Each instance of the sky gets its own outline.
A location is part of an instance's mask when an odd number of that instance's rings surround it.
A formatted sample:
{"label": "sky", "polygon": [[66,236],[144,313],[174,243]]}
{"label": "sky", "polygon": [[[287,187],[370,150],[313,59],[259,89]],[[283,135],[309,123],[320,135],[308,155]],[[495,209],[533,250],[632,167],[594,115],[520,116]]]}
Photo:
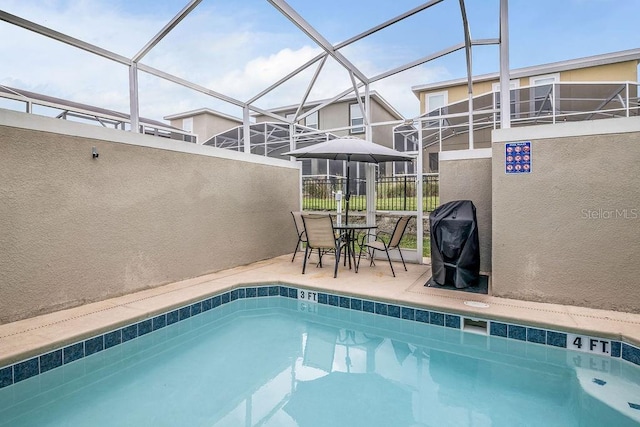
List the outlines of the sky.
{"label": "sky", "polygon": [[[265,0],[203,0],[190,15],[140,61],[146,64],[245,102],[323,51],[308,37]],[[640,0],[510,0],[509,7],[510,63],[511,69],[631,49],[640,48],[637,18],[640,14]],[[0,20],[0,84],[129,113],[128,68]],[[186,0],[0,0],[1,10],[130,58],[134,56],[161,28],[187,4]],[[341,53],[369,78],[464,41],[459,0],[444,0],[439,4],[341,49]],[[424,3],[417,0],[289,0],[288,4],[333,45]],[[459,51],[374,83],[370,86],[407,118],[419,115],[419,101],[411,91],[412,87],[466,76],[465,52]],[[159,120],[168,115],[201,108],[209,108],[242,118],[241,108],[147,74],[139,72],[140,116]],[[465,0],[473,39],[497,38],[499,34],[499,0]],[[316,70],[315,64],[255,102],[260,109],[300,103]],[[321,69],[307,99],[312,100],[331,98],[351,86],[350,74],[332,58]],[[473,74],[478,75],[499,71],[498,45],[473,48]]]}

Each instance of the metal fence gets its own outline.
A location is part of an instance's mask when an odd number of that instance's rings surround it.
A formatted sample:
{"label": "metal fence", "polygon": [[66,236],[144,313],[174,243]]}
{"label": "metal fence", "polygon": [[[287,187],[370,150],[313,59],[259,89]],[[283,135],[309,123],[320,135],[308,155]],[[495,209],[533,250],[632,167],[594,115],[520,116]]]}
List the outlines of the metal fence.
{"label": "metal fence", "polygon": [[[381,177],[376,180],[376,210],[387,211],[417,211],[417,178],[414,174],[394,177]],[[319,178],[315,177],[303,177],[303,209],[315,211],[333,211],[337,209],[336,194],[339,190],[346,194],[346,179],[342,177]],[[439,205],[439,174],[422,174],[423,184],[423,212],[431,212]],[[364,180],[352,179],[350,183],[351,194],[350,205],[350,211],[363,211],[367,210],[366,201],[366,188]]]}

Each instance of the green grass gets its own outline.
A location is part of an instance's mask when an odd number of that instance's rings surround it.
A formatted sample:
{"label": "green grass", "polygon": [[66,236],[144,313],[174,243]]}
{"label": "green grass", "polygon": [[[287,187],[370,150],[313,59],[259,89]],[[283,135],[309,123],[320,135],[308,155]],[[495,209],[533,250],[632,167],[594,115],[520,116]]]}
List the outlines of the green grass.
{"label": "green grass", "polygon": [[[417,239],[415,235],[408,234],[410,235],[405,235],[401,241],[400,247],[403,249],[417,249]],[[426,235],[423,239],[423,257],[431,257],[430,248],[430,237]],[[390,236],[386,235],[381,235],[380,238],[384,241],[388,243]]]}
{"label": "green grass", "polygon": [[[417,197],[409,197],[406,201],[406,209],[403,198],[382,198],[376,200],[376,209],[388,211],[397,210],[417,211]],[[303,200],[303,210],[337,210],[336,200],[331,199],[304,197]],[[352,196],[350,203],[350,211],[361,210],[366,210],[366,196]],[[439,196],[423,198],[423,211],[430,212],[434,210],[439,204]],[[344,202],[343,207],[344,210]]]}

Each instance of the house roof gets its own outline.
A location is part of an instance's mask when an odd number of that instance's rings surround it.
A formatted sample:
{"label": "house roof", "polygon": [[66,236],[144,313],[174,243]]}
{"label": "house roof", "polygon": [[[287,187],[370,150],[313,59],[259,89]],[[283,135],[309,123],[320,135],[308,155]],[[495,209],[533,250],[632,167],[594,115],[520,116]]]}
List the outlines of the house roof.
{"label": "house roof", "polygon": [[[629,61],[640,61],[640,48],[580,58],[551,63],[515,69],[511,70],[509,74],[509,78],[519,78],[554,73],[571,70],[590,67]],[[418,98],[420,92],[428,91],[461,85],[467,83],[467,78],[460,78],[451,80],[414,86],[411,89]],[[499,79],[499,72],[472,77],[474,82],[479,82]]]}
{"label": "house roof", "polygon": [[204,114],[208,114],[212,115],[240,123],[244,121],[240,118],[236,117],[214,110],[207,108],[201,108],[194,110],[174,114],[168,115],[163,117],[164,120],[173,120],[192,117],[198,115]]}
{"label": "house roof", "polygon": [[[380,104],[390,113],[398,119],[400,120],[404,120],[404,116],[400,113],[375,90],[370,92],[371,98],[376,100]],[[290,104],[292,105],[282,106],[266,110],[272,113],[281,113],[289,110],[293,110],[297,109],[299,104]],[[308,101],[303,105],[306,107],[313,107],[322,104],[331,100],[330,98],[322,99],[323,100]],[[356,99],[356,95],[352,93],[339,99],[336,103],[354,100]],[[252,116],[262,116],[258,113],[253,113]]]}

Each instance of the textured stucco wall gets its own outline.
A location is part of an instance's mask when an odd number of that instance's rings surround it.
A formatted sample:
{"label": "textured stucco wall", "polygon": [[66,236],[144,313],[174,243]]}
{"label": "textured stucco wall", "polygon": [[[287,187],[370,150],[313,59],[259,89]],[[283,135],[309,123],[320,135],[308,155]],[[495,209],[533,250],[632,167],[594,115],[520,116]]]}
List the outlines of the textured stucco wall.
{"label": "textured stucco wall", "polygon": [[471,200],[475,205],[478,224],[478,231],[480,247],[480,272],[490,272],[492,268],[491,263],[492,231],[492,195],[491,184],[492,176],[491,171],[492,163],[491,158],[472,158],[470,159],[441,160],[439,182],[440,200],[441,204],[455,200]]}
{"label": "textured stucco wall", "polygon": [[[640,193],[640,118],[603,120],[506,130],[494,132],[493,165],[493,265],[492,288],[494,295],[512,298],[636,312],[640,312]],[[505,142],[532,140],[532,173],[506,176],[504,169]]]}
{"label": "textured stucco wall", "polygon": [[[282,161],[283,166],[261,163],[255,156],[233,153],[237,157],[252,157],[252,162],[129,144],[6,126],[0,124],[0,323],[101,299],[252,262],[291,252],[296,240],[289,211],[299,209],[299,170]],[[216,148],[173,142],[204,153],[217,153]],[[97,128],[104,134],[113,133],[120,139],[130,133]],[[141,135],[130,135],[134,140],[155,141],[160,139]],[[60,127],[96,127],[57,121]],[[92,146],[98,149],[99,159],[91,159]],[[157,145],[172,144],[161,140]]]}

